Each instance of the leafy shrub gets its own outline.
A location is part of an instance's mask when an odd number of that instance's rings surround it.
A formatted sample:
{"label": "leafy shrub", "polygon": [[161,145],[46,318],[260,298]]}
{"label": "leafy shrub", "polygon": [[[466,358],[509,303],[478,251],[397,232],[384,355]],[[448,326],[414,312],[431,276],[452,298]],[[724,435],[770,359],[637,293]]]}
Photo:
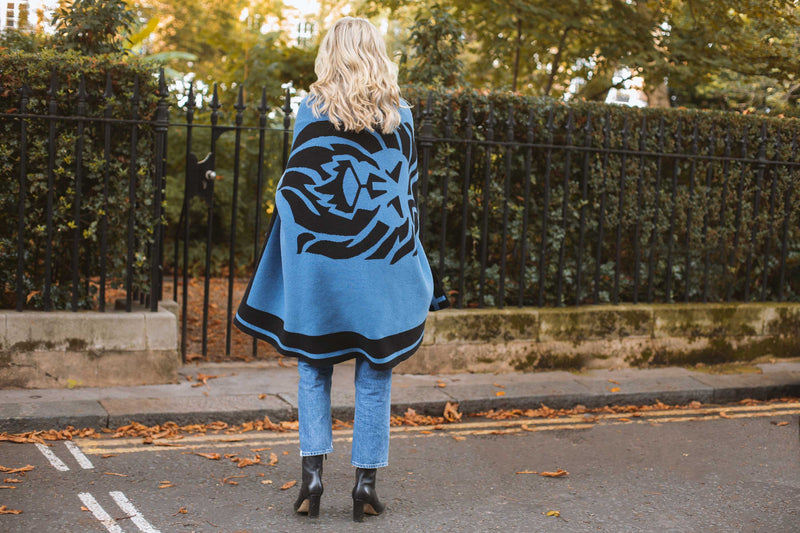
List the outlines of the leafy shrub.
{"label": "leafy shrub", "polygon": [[[0,225],[0,285],[3,289],[3,307],[13,307],[17,261],[17,225],[20,194],[20,166],[24,156],[25,165],[24,270],[23,288],[28,308],[42,308],[47,238],[48,164],[53,130],[52,247],[51,294],[53,309],[70,307],[73,273],[73,240],[79,240],[79,263],[78,308],[93,308],[101,269],[101,246],[103,227],[107,227],[106,275],[111,286],[120,286],[125,278],[130,184],[132,174],[135,200],[133,290],[146,292],[149,287],[149,267],[154,224],[154,133],[150,125],[121,121],[131,118],[135,79],[139,84],[138,118],[142,120],[151,120],[155,111],[157,85],[152,65],[133,57],[106,55],[83,56],[76,52],[42,49],[32,52],[5,49],[0,56]],[[81,74],[85,79],[85,113],[82,161],[76,161],[78,137],[79,90]],[[54,115],[71,118],[45,118],[50,112],[51,101],[48,92],[53,71],[58,81]],[[31,90],[24,113],[35,116],[18,117],[22,100],[19,90],[24,84]],[[77,165],[82,169],[79,218],[75,218]],[[107,108],[115,122],[110,122],[110,135],[107,139],[102,119]],[[107,72],[111,76],[113,96],[104,98]],[[21,131],[24,122],[27,139],[25,154],[21,149]],[[137,132],[136,155],[132,160],[132,131]],[[108,160],[104,153],[106,139],[110,150]]]}
{"label": "leafy shrub", "polygon": [[[421,182],[421,210],[426,212],[423,242],[434,266],[442,266],[443,281],[463,305],[569,305],[611,302],[735,301],[797,299],[800,294],[800,190],[796,167],[772,162],[796,162],[800,120],[680,109],[640,109],[575,101],[568,103],[511,94],[409,87],[403,92],[414,108],[419,145],[427,96],[432,94],[431,125],[433,137],[427,183]],[[472,143],[465,142],[468,102],[473,107]],[[785,230],[788,258],[781,283],[781,259]],[[471,161],[466,166],[466,151],[471,150]],[[493,128],[487,122],[491,105]]]}

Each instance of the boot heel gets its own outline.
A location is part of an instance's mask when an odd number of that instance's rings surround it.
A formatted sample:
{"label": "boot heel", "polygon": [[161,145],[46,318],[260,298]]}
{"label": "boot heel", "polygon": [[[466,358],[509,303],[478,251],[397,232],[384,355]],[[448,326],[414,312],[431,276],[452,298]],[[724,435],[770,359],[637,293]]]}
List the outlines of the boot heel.
{"label": "boot heel", "polygon": [[363,522],[364,518],[364,512],[365,502],[358,500],[353,500],[353,522]]}
{"label": "boot heel", "polygon": [[312,494],[308,496],[308,518],[318,518],[319,516],[321,494]]}

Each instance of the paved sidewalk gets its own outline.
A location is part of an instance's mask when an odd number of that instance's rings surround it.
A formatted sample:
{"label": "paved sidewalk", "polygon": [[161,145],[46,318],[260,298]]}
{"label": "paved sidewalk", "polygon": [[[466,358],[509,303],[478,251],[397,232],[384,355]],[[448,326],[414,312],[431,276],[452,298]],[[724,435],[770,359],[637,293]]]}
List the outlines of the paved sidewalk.
{"label": "paved sidewalk", "polygon": [[[457,402],[462,413],[473,413],[494,408],[537,408],[544,404],[552,408],[568,408],[580,404],[590,408],[618,404],[647,404],[659,401],[668,404],[683,404],[693,401],[709,404],[733,402],[747,398],[762,400],[789,396],[800,397],[800,361],[759,364],[760,373],[715,374],[674,367],[652,369],[596,370],[578,374],[560,371],[535,373],[424,375],[395,374],[392,395],[393,413],[403,413],[409,407],[421,414],[441,415],[447,402]],[[283,367],[271,363],[233,363],[186,365],[177,384],[103,388],[0,390],[0,432],[17,432],[67,427],[116,427],[134,421],[149,425],[171,421],[182,425],[220,420],[234,424],[266,416],[275,421],[295,419],[297,411],[297,375],[295,367]],[[334,377],[332,400],[333,417],[352,420],[354,396],[353,375],[354,366],[351,362],[337,365]],[[217,376],[198,386],[198,374]]]}

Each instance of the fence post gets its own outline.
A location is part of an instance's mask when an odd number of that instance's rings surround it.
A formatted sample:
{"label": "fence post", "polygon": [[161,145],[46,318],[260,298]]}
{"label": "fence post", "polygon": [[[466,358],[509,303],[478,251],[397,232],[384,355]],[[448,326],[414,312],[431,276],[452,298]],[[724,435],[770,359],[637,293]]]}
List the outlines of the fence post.
{"label": "fence post", "polygon": [[106,86],[103,94],[104,106],[103,141],[104,145],[103,158],[104,163],[103,170],[103,210],[101,222],[101,229],[100,244],[101,250],[100,265],[99,310],[104,313],[105,309],[107,266],[108,216],[108,193],[111,158],[111,123],[112,113],[111,100],[113,96],[112,80],[110,71],[106,71]]}
{"label": "fence post", "polygon": [[241,145],[241,135],[243,119],[243,113],[246,108],[244,101],[244,87],[240,83],[237,100],[233,107],[236,111],[235,120],[235,135],[233,181],[233,189],[231,215],[229,251],[229,270],[226,324],[226,333],[225,354],[230,356],[233,313],[233,295],[235,268],[236,228],[238,205],[238,195],[240,171]]}
{"label": "fence post", "polygon": [[81,119],[86,116],[87,96],[85,86],[85,76],[81,73],[79,82],[77,111],[78,121],[77,128],[76,153],[75,158],[76,162],[75,177],[73,233],[72,254],[72,284],[71,305],[73,313],[78,311],[78,293],[80,280],[79,257],[80,253],[81,225],[80,221],[82,184],[83,176],[83,152],[85,137],[85,123]]}
{"label": "fence post", "polygon": [[422,154],[421,161],[421,194],[418,199],[418,207],[420,215],[419,220],[419,237],[421,241],[424,239],[424,228],[427,221],[427,204],[428,182],[430,151],[433,143],[432,124],[432,115],[433,95],[431,90],[428,94],[423,115],[421,133],[419,142]]}
{"label": "fence post", "polygon": [[57,71],[54,69],[51,74],[50,87],[48,91],[48,140],[48,146],[49,152],[47,173],[48,177],[46,205],[46,239],[45,262],[45,275],[43,293],[43,311],[50,311],[52,307],[51,291],[52,277],[52,251],[53,229],[53,204],[55,176],[55,138],[56,134],[55,117],[58,111],[57,95],[58,89]]}
{"label": "fence post", "polygon": [[[190,179],[189,175],[188,164],[186,164],[184,176],[184,194],[182,211],[183,229],[183,239],[182,262],[183,266],[182,275],[182,289],[183,295],[181,309],[181,350],[182,362],[186,364],[187,338],[188,295],[188,250],[190,234],[189,226],[190,222],[189,200],[188,194]],[[192,81],[189,86],[189,90],[186,105],[186,122],[187,126],[185,157],[185,161],[190,160],[195,104],[195,99]],[[173,293],[177,301],[177,279],[178,251],[180,224],[179,220],[175,238],[175,252],[174,259],[175,277]]]}
{"label": "fence post", "polygon": [[[27,161],[27,130],[25,118],[20,118],[20,164],[19,187],[18,226],[17,264],[16,279],[16,311],[22,311],[25,304],[24,277],[24,253],[25,209],[27,185],[27,181],[26,177],[27,173],[26,165]],[[20,114],[25,114],[28,103],[32,92],[27,84],[23,84],[19,91],[21,95]]]}
{"label": "fence post", "polygon": [[483,208],[481,234],[480,267],[478,302],[478,308],[484,307],[484,294],[486,282],[486,273],[488,253],[488,220],[490,212],[489,206],[490,200],[490,188],[492,173],[492,146],[494,139],[494,115],[493,104],[489,100],[488,115],[486,120],[485,147],[485,154],[484,177],[482,196]]}
{"label": "fence post", "polygon": [[462,188],[461,239],[459,253],[459,285],[457,303],[457,308],[463,308],[465,301],[464,295],[465,291],[466,245],[467,238],[470,180],[472,160],[471,160],[474,120],[471,100],[468,100],[466,106],[465,133],[465,145],[464,174]]}
{"label": "fence post", "polygon": [[159,74],[158,100],[156,109],[155,134],[156,145],[155,150],[155,181],[154,218],[155,224],[151,258],[150,310],[154,312],[158,310],[158,304],[162,296],[162,270],[163,234],[161,220],[163,191],[165,176],[167,141],[167,134],[169,123],[169,105],[166,99],[168,95],[163,68],[161,68]]}
{"label": "fence post", "polygon": [[289,140],[289,128],[291,124],[291,114],[292,112],[290,96],[291,98],[290,87],[287,87],[286,90],[284,104],[282,109],[284,114],[283,125],[284,129],[282,169],[286,169],[288,162],[288,157],[290,145]]}
{"label": "fence post", "polygon": [[[787,180],[789,183],[786,188],[784,202],[784,206],[781,242],[781,251],[779,271],[778,302],[784,302],[784,289],[786,277],[786,269],[788,254],[788,238],[789,222],[791,206],[794,188],[790,186],[792,174],[790,167]],[[798,135],[796,130],[792,137],[791,160],[796,162],[798,154]]]}

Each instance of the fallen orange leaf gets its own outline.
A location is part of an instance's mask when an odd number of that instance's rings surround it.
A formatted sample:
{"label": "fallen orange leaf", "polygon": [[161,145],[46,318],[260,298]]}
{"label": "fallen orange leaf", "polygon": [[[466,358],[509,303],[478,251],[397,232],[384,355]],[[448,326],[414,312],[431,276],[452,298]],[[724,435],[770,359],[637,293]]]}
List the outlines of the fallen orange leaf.
{"label": "fallen orange leaf", "polygon": [[784,426],[790,425],[789,424],[789,422],[785,421],[781,421],[783,422],[773,422],[773,424],[779,427]]}
{"label": "fallen orange leaf", "polygon": [[202,453],[196,452],[193,454],[212,460],[220,460],[221,458],[220,454],[218,453]]}
{"label": "fallen orange leaf", "polygon": [[526,470],[524,471],[517,471],[516,474],[536,474],[545,477],[562,477],[568,475],[568,472],[564,470],[559,468],[554,472],[547,472],[549,471],[542,472]]}
{"label": "fallen orange leaf", "polygon": [[458,404],[456,403],[447,402],[443,414],[444,418],[451,422],[461,421],[462,413],[458,412]]}
{"label": "fallen orange leaf", "polygon": [[610,392],[614,393],[615,392],[620,392],[621,389],[618,387],[614,387],[610,389]]}
{"label": "fallen orange leaf", "polygon": [[11,473],[22,473],[30,471],[34,469],[34,466],[30,465],[27,465],[23,467],[17,468],[10,468],[0,465],[0,472]]}
{"label": "fallen orange leaf", "polygon": [[0,515],[7,514],[21,514],[23,510],[17,510],[9,509],[4,505],[0,505]]}
{"label": "fallen orange leaf", "polygon": [[104,474],[109,475],[117,476],[122,477],[127,477],[127,475],[118,473],[110,472],[104,472]]}
{"label": "fallen orange leaf", "polygon": [[505,391],[497,391],[496,393],[495,391],[495,396],[503,396],[505,395]]}
{"label": "fallen orange leaf", "polygon": [[542,472],[538,474],[545,477],[562,477],[568,475],[568,472],[564,470],[559,468],[554,472]]}
{"label": "fallen orange leaf", "polygon": [[297,482],[296,480],[293,480],[286,483],[279,488],[282,490],[286,490],[295,486]]}
{"label": "fallen orange leaf", "polygon": [[500,388],[505,388],[505,386],[497,383],[493,383],[493,386]]}

